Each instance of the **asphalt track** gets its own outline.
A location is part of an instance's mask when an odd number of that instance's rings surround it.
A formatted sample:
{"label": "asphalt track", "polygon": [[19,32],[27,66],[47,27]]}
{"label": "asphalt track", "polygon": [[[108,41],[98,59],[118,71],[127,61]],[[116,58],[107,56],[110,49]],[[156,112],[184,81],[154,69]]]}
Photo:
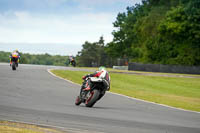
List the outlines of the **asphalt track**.
{"label": "asphalt track", "polygon": [[55,77],[48,73],[46,69],[53,68],[60,68],[58,67],[37,66],[31,65],[20,65],[16,71],[12,71],[8,64],[0,64],[0,120],[11,120],[45,125],[49,125],[60,128],[68,132],[93,133],[99,132],[112,133],[200,133],[200,113],[190,112],[166,107],[141,101],[135,100],[109,93],[106,94],[104,98],[97,103],[93,108],[87,108],[83,105],[79,106],[74,105],[75,98],[79,92],[79,86]]}

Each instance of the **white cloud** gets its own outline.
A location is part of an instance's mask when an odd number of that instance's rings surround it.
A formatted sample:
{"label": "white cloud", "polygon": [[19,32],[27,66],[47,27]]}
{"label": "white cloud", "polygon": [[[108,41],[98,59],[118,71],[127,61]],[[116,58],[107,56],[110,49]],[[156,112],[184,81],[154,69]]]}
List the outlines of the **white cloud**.
{"label": "white cloud", "polygon": [[28,12],[24,12],[16,11],[12,14],[16,17],[8,18],[9,15],[1,14],[0,17],[0,31],[0,42],[17,42],[40,43],[62,43],[81,44],[85,41],[98,41],[99,37],[103,35],[107,42],[112,40],[112,36],[111,33],[113,29],[112,25],[112,21],[114,21],[115,15],[107,13],[100,13],[96,14],[92,13],[88,13],[75,15],[69,15],[64,17],[62,16],[34,16]]}
{"label": "white cloud", "polygon": [[72,0],[81,4],[90,5],[97,5],[101,4],[105,5],[108,4],[112,4],[121,2],[130,4],[134,3],[138,1],[142,1],[140,0]]}
{"label": "white cloud", "polygon": [[71,0],[78,4],[78,8],[83,11],[97,11],[96,8],[100,8],[100,10],[109,10],[107,11],[111,10],[115,12],[116,13],[125,11],[127,6],[132,6],[136,4],[137,3],[141,3],[141,0]]}
{"label": "white cloud", "polygon": [[[66,2],[71,1],[69,0],[44,0],[45,2],[46,3],[50,6],[55,7],[60,5]],[[41,1],[42,0],[40,0],[40,1]]]}
{"label": "white cloud", "polygon": [[[13,5],[9,7],[9,4],[14,2],[11,0],[9,2],[6,0],[9,9],[0,11],[0,50],[9,50],[13,49],[13,45],[17,47],[23,51],[36,53],[45,51],[43,52],[57,53],[58,51],[62,54],[65,54],[66,50],[69,53],[75,54],[77,51],[86,40],[91,42],[98,41],[99,37],[103,35],[106,42],[110,42],[113,38],[111,33],[114,29],[112,24],[115,20],[118,12],[125,11],[127,6],[131,6],[135,4],[140,2],[142,0],[21,0],[21,2],[15,2],[13,7]],[[48,47],[49,43],[59,44],[54,47],[54,45],[49,46]]]}
{"label": "white cloud", "polygon": [[29,13],[24,11],[23,12],[21,11],[18,11],[14,12],[14,13],[17,18],[26,18],[30,17]]}

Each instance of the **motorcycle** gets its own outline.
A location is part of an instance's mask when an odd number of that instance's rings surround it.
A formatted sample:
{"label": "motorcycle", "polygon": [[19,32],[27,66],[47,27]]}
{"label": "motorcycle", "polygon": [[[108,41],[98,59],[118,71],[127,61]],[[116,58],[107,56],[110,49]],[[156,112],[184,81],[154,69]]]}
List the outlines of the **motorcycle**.
{"label": "motorcycle", "polygon": [[76,67],[76,63],[74,59],[73,58],[70,62],[73,67]]}
{"label": "motorcycle", "polygon": [[18,66],[19,57],[14,55],[12,55],[11,60],[11,62],[12,70],[16,70],[16,69]]}
{"label": "motorcycle", "polygon": [[[75,105],[77,105],[77,106],[81,104],[82,103],[84,103],[86,107],[94,107],[92,106],[106,94],[104,93],[110,89],[110,78],[107,72],[106,74],[106,78],[89,77],[84,80],[86,81],[84,81],[81,89],[80,94],[76,99]],[[88,90],[82,88],[87,88],[88,84],[89,85],[89,81],[91,85],[90,84],[91,88]]]}

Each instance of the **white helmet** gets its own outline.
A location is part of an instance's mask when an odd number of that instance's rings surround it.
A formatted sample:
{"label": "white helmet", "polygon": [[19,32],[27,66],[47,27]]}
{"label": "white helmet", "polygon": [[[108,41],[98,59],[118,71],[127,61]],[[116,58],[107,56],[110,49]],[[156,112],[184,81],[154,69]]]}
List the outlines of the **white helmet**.
{"label": "white helmet", "polygon": [[100,68],[99,66],[99,71],[107,70],[106,69],[106,68],[102,66]]}

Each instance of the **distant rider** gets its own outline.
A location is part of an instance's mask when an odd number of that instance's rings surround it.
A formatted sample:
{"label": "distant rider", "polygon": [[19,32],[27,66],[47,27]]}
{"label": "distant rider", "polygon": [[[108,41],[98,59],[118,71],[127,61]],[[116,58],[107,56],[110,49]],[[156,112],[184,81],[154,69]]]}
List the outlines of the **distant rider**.
{"label": "distant rider", "polygon": [[16,65],[18,68],[18,64],[20,60],[20,54],[18,50],[14,50],[10,55],[9,58],[10,56],[10,67],[12,63],[12,61],[16,61]]}
{"label": "distant rider", "polygon": [[76,65],[76,64],[75,60],[73,56],[69,56],[69,64],[70,64],[75,67]]}

